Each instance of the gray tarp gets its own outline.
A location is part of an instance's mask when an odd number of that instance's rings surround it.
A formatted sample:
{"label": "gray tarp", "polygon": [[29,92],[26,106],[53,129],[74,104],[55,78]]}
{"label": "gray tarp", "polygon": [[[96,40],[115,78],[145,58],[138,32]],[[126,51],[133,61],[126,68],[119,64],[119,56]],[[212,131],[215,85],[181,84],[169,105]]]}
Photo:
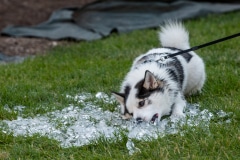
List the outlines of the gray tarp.
{"label": "gray tarp", "polygon": [[158,27],[164,20],[171,19],[185,19],[202,16],[211,13],[221,13],[240,9],[240,3],[210,3],[204,2],[182,1],[174,1],[171,3],[155,1],[137,1],[109,0],[107,1],[100,1],[93,3],[81,8],[66,8],[55,11],[47,21],[35,26],[29,27],[14,26],[6,27],[1,33],[4,35],[19,37],[33,37],[46,38],[56,40],[64,39],[85,40],[89,40],[87,41],[98,39],[107,36],[113,32],[119,32],[117,33],[128,32],[137,29],[151,28]]}

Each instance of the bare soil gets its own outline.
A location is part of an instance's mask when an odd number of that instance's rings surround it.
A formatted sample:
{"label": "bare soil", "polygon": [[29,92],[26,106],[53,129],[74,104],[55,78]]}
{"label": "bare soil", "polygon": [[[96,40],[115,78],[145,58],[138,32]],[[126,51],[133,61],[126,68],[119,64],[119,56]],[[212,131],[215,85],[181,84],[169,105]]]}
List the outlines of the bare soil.
{"label": "bare soil", "polygon": [[[1,0],[0,11],[0,31],[9,25],[28,26],[36,25],[45,21],[48,19],[53,11],[61,8],[70,7],[80,7],[88,3],[95,1],[96,0],[40,0],[42,1],[36,0]],[[63,41],[53,41],[45,39],[33,38],[18,38],[12,37],[0,36],[0,53],[11,56],[23,56],[30,55],[43,54],[49,49],[57,45],[63,45],[69,42]]]}

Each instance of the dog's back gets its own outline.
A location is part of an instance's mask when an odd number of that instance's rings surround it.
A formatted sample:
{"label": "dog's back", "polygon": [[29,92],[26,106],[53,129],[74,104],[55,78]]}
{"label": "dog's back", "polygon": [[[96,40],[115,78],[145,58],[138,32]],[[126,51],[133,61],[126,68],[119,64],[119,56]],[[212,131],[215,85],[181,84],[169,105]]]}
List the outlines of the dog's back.
{"label": "dog's back", "polygon": [[[194,94],[198,92],[201,92],[201,90],[204,84],[206,78],[204,62],[202,60],[196,53],[192,51],[184,55],[179,55],[184,57],[187,61],[187,83],[184,92],[185,95],[189,95]],[[189,41],[189,34],[188,32],[182,24],[182,23],[174,21],[167,21],[165,25],[161,26],[161,32],[159,32],[159,37],[162,47],[170,47],[179,49],[183,50],[188,49],[190,48]]]}

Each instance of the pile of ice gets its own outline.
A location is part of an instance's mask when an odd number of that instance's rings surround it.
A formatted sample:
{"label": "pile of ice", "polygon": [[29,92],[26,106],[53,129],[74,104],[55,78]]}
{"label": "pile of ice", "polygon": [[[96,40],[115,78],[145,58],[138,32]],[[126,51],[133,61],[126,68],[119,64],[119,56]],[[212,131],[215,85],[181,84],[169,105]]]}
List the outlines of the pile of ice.
{"label": "pile of ice", "polygon": [[[206,109],[200,110],[199,105],[195,104],[188,104],[185,110],[186,118],[180,120],[168,117],[157,124],[154,124],[143,122],[139,124],[132,120],[122,120],[118,111],[111,112],[107,110],[104,110],[98,105],[100,101],[105,103],[116,104],[114,98],[102,92],[100,92],[95,95],[89,93],[85,93],[74,96],[67,95],[66,98],[68,98],[78,102],[79,106],[70,105],[63,109],[48,113],[44,115],[38,115],[33,118],[22,118],[20,113],[16,120],[11,121],[7,120],[0,121],[1,130],[7,133],[11,132],[16,136],[20,135],[29,136],[37,134],[58,140],[63,147],[80,146],[89,144],[101,136],[103,136],[108,139],[113,139],[120,135],[119,132],[124,130],[129,139],[126,145],[129,151],[129,155],[135,152],[140,150],[133,145],[132,139],[145,140],[149,140],[164,136],[168,134],[174,134],[179,132],[182,125],[194,126],[198,126],[200,125],[208,129],[210,121],[214,116],[227,117],[231,113],[227,113],[221,110],[216,115]],[[14,111],[21,113],[24,108],[23,106],[15,106]],[[7,111],[11,111],[8,107],[4,107]],[[93,99],[93,101],[89,101],[89,99]],[[230,122],[229,118],[226,122]]]}

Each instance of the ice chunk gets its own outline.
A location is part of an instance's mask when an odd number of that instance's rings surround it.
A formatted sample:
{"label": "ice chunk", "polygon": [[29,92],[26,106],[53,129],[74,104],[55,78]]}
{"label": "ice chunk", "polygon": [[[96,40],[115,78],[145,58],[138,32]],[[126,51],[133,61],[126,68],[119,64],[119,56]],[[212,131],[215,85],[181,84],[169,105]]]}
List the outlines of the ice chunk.
{"label": "ice chunk", "polygon": [[132,155],[136,152],[141,152],[139,148],[136,148],[134,144],[131,139],[127,139],[129,140],[127,141],[126,146],[129,152],[129,155]]}
{"label": "ice chunk", "polygon": [[[37,133],[37,134],[58,140],[63,147],[77,146],[81,146],[89,144],[95,140],[102,136],[114,140],[120,131],[124,130],[128,140],[126,145],[130,155],[136,152],[140,151],[133,143],[132,139],[145,140],[150,140],[170,134],[174,134],[178,133],[182,125],[195,126],[199,126],[208,129],[211,119],[216,118],[213,116],[223,117],[229,117],[230,114],[221,110],[216,114],[211,113],[209,110],[205,109],[201,110],[198,104],[188,104],[184,111],[186,116],[185,118],[179,119],[180,118],[167,117],[163,119],[158,123],[150,123],[146,122],[138,123],[133,119],[127,120],[122,120],[118,111],[111,112],[106,110],[104,111],[101,107],[95,104],[102,104],[96,102],[103,101],[106,103],[112,104],[116,101],[113,98],[102,92],[98,92],[95,96],[89,93],[82,93],[75,96],[68,95],[65,97],[81,103],[81,107],[72,105],[70,105],[63,109],[47,113],[44,115],[38,115],[32,118],[22,118],[20,113],[17,119],[12,121],[6,120],[0,121],[0,127],[4,133],[12,132],[16,136],[21,135],[26,136],[30,136]],[[21,106],[17,106],[12,110],[22,112],[25,107]],[[3,108],[8,111],[12,111],[7,105]],[[230,121],[228,118],[226,122]],[[94,101],[89,101],[90,99]]]}

